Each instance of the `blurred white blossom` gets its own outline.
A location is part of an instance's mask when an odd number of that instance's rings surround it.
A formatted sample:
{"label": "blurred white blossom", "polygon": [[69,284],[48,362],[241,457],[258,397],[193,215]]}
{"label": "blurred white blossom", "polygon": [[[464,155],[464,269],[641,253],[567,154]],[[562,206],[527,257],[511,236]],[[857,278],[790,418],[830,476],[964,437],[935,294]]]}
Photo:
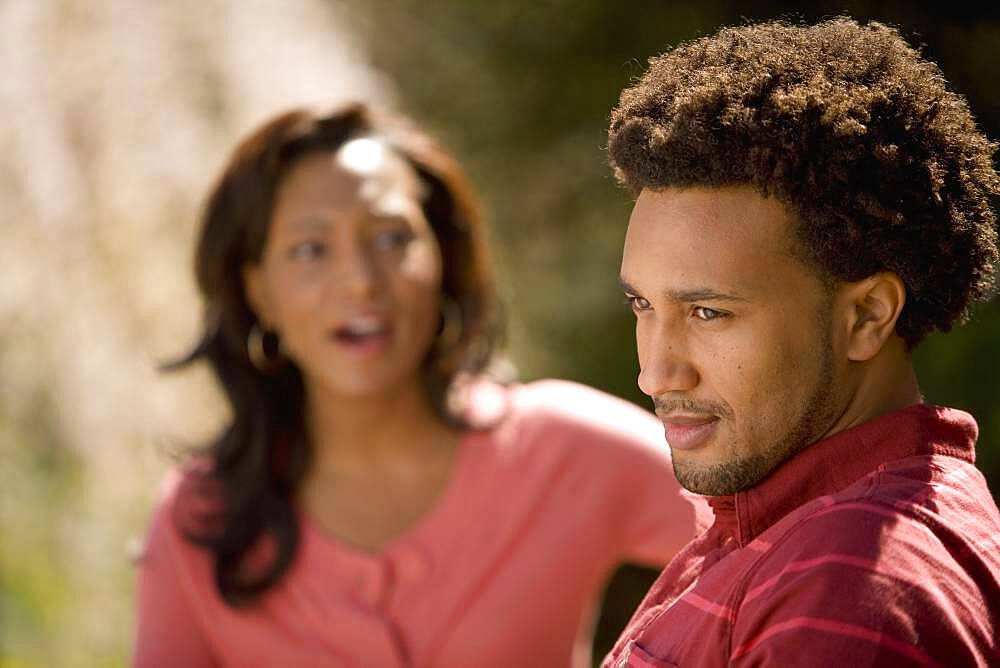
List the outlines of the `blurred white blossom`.
{"label": "blurred white blossom", "polygon": [[0,205],[0,459],[4,462],[0,478],[0,662],[4,665],[70,666],[119,665],[127,661],[132,625],[132,571],[128,566],[127,545],[140,537],[171,447],[199,442],[214,431],[224,414],[206,370],[169,377],[156,373],[158,363],[181,355],[195,341],[201,313],[190,270],[196,218],[203,195],[236,140],[270,115],[289,106],[327,104],[354,97],[389,103],[390,87],[369,65],[344,8],[317,0],[179,0],[167,3],[124,0],[7,0],[0,5]]}

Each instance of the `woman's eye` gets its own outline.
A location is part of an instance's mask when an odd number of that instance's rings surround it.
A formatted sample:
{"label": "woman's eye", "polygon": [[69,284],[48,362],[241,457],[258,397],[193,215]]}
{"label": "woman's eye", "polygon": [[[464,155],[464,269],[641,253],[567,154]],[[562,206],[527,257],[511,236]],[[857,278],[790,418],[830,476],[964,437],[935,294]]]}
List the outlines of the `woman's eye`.
{"label": "woman's eye", "polygon": [[722,318],[728,315],[727,313],[707,307],[698,306],[693,309],[694,316],[701,320],[706,321],[710,321]]}
{"label": "woman's eye", "polygon": [[299,261],[313,260],[323,256],[326,252],[326,244],[315,241],[308,241],[295,244],[290,249],[288,254],[291,259]]}
{"label": "woman's eye", "polygon": [[652,307],[649,302],[644,298],[638,296],[626,294],[625,297],[625,303],[634,311],[642,311],[647,310]]}
{"label": "woman's eye", "polygon": [[404,229],[393,229],[379,232],[374,237],[374,246],[379,250],[392,250],[404,247],[413,239],[413,235],[411,231]]}

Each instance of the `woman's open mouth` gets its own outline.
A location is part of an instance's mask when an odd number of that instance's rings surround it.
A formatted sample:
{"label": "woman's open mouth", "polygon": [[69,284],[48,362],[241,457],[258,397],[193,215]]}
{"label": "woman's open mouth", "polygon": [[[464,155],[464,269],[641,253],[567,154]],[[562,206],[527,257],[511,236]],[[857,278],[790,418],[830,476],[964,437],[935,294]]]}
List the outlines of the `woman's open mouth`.
{"label": "woman's open mouth", "polygon": [[366,356],[376,355],[385,351],[391,342],[392,328],[390,324],[386,319],[376,316],[357,316],[349,319],[343,324],[332,331],[331,337],[340,349],[355,355]]}

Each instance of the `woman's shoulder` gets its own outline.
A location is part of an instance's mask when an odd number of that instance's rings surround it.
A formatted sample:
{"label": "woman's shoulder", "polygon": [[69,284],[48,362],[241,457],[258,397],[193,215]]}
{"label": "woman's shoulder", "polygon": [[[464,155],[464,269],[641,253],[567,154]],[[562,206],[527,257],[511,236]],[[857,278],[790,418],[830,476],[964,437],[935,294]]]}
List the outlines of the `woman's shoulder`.
{"label": "woman's shoulder", "polygon": [[576,451],[635,454],[661,459],[667,455],[661,424],[652,414],[623,399],[580,383],[556,379],[543,379],[527,383],[502,386],[494,383],[478,383],[470,396],[470,411],[494,415],[493,432],[497,440],[505,443],[507,447],[528,451],[542,446],[548,451],[571,448]]}
{"label": "woman's shoulder", "polygon": [[148,528],[145,553],[165,543],[186,547],[192,546],[200,538],[207,538],[216,527],[222,506],[219,485],[210,475],[210,468],[205,459],[197,457],[178,462],[166,471],[160,483],[158,493],[153,505]]}
{"label": "woman's shoulder", "polygon": [[513,412],[523,422],[540,429],[567,429],[581,434],[590,433],[597,435],[615,435],[643,442],[661,442],[663,437],[661,424],[651,413],[621,398],[591,387],[575,382],[556,379],[544,379],[511,388]]}

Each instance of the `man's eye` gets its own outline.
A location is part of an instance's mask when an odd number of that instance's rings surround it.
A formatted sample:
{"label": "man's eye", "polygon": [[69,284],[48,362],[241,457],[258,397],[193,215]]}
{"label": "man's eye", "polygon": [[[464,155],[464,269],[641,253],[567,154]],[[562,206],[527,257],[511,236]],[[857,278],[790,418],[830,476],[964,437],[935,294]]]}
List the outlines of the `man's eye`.
{"label": "man's eye", "polygon": [[728,315],[726,312],[721,311],[707,307],[698,306],[693,309],[693,315],[701,320],[706,321],[710,321],[722,318]]}
{"label": "man's eye", "polygon": [[638,296],[626,294],[624,298],[626,304],[634,311],[644,311],[650,309],[651,307],[650,303],[644,298]]}
{"label": "man's eye", "polygon": [[408,230],[404,229],[394,229],[380,232],[374,236],[374,246],[380,250],[392,250],[404,247],[414,238],[412,233]]}
{"label": "man's eye", "polygon": [[289,250],[288,254],[291,259],[304,261],[316,259],[323,256],[326,252],[326,246],[324,243],[315,241],[308,241],[293,245]]}

